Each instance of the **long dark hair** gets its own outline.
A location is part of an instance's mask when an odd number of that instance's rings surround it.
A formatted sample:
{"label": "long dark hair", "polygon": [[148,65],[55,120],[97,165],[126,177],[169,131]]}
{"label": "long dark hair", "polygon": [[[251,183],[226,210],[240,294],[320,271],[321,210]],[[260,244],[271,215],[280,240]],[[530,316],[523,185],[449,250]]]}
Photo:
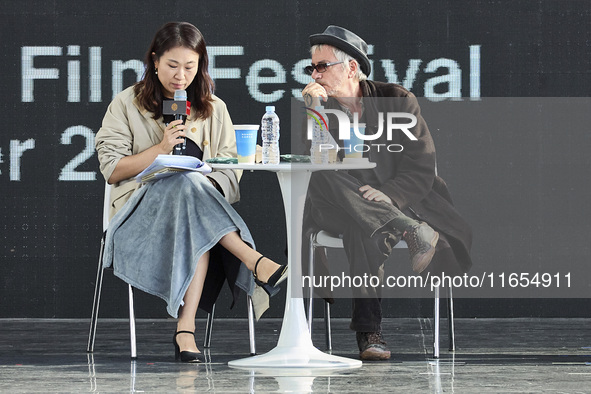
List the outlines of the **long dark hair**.
{"label": "long dark hair", "polygon": [[162,103],[164,98],[161,84],[156,73],[154,61],[162,56],[166,51],[178,47],[188,48],[196,52],[199,56],[198,71],[192,83],[188,86],[187,91],[188,100],[191,101],[191,114],[196,114],[197,118],[205,119],[209,117],[213,110],[211,102],[213,101],[212,94],[214,90],[214,83],[208,72],[208,58],[205,41],[200,31],[192,24],[185,22],[168,22],[157,31],[145,56],[144,63],[146,67],[144,76],[134,87],[134,92],[141,105],[146,109],[154,113],[154,120],[162,117]]}

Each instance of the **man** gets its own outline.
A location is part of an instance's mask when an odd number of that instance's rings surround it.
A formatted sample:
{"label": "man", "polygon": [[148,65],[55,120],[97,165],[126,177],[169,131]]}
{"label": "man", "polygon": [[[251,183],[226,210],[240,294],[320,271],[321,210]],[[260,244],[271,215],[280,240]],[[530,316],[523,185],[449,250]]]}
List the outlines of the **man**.
{"label": "man", "polygon": [[[367,56],[367,44],[358,36],[342,27],[330,26],[323,33],[310,36],[312,64],[306,70],[314,80],[305,87],[302,92],[306,106],[312,108],[322,104],[344,111],[353,120],[355,115],[367,122],[376,118],[379,111],[387,110],[410,113],[416,117],[417,125],[410,129],[413,139],[402,133],[393,133],[389,138],[385,132],[371,143],[374,147],[394,144],[403,148],[396,152],[370,148],[364,155],[378,165],[372,170],[314,172],[310,182],[305,221],[333,233],[342,234],[345,249],[351,268],[351,275],[371,274],[383,278],[383,265],[395,244],[402,238],[407,242],[413,270],[418,273],[442,269],[446,272],[466,272],[471,266],[469,251],[471,244],[471,228],[455,210],[445,183],[436,174],[434,145],[414,95],[400,85],[366,80],[371,71],[371,64]],[[361,360],[389,360],[391,353],[387,348],[381,332],[382,309],[380,296],[374,288],[363,288],[354,293],[351,327],[356,333]],[[378,128],[367,124],[366,135],[378,133]],[[337,130],[331,126],[331,133],[338,142]],[[383,98],[390,98],[385,108]]]}

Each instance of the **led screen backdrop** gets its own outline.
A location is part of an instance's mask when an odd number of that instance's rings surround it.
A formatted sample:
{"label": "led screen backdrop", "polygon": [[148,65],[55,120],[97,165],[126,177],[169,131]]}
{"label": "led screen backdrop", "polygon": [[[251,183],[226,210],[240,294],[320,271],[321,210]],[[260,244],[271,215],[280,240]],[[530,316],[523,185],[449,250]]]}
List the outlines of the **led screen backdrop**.
{"label": "led screen backdrop", "polygon": [[[282,152],[289,150],[289,122],[290,102],[310,80],[302,71],[308,63],[308,35],[323,31],[328,24],[341,25],[359,34],[369,43],[374,79],[399,83],[432,103],[477,102],[484,97],[587,97],[591,91],[591,1],[532,1],[332,1],[196,2],[190,1],[48,2],[44,1],[6,2],[0,10],[2,38],[0,107],[4,114],[0,129],[0,317],[82,317],[89,316],[102,226],[101,213],[104,185],[92,143],[108,104],[116,93],[135,82],[143,72],[142,59],[155,31],[168,20],[186,20],[196,25],[206,37],[210,58],[210,71],[217,85],[216,94],[226,102],[234,123],[259,123],[266,104],[274,104],[282,121]],[[543,219],[551,212],[560,212],[560,223],[575,223],[576,240],[558,237],[569,260],[569,253],[588,263],[591,253],[588,240],[589,192],[583,181],[591,178],[589,162],[570,161],[568,167],[544,165],[544,155],[533,157],[539,162],[521,173],[509,162],[546,141],[549,135],[525,127],[520,138],[452,130],[440,132],[435,128],[431,130],[438,148],[439,172],[447,180],[458,208],[474,227],[474,266],[491,266],[508,249],[516,263],[531,254],[521,235],[543,227],[545,235],[564,230]],[[245,173],[242,183],[242,201],[235,206],[250,226],[259,249],[278,260],[285,259],[285,225],[279,189],[274,174]],[[563,179],[566,170],[572,182],[557,182],[558,194],[568,197],[568,206],[558,206],[563,199],[539,199],[533,206],[536,226],[529,226],[524,216],[501,223],[489,221],[490,212],[513,212],[511,199],[498,199],[476,191],[501,189],[513,195],[524,195],[538,179]],[[566,134],[552,145],[553,158],[584,157],[591,146],[586,130],[555,130]],[[106,275],[102,310],[103,316],[125,316],[125,289],[121,282]],[[138,305],[140,316],[166,316],[160,300],[148,296]],[[421,301],[391,300],[386,309],[394,313],[415,313]],[[559,313],[581,314],[573,300],[547,301]],[[478,150],[502,149],[499,159],[482,163]],[[469,315],[493,313],[478,302],[466,300]],[[507,314],[523,312],[524,301],[505,300]],[[218,309],[220,315],[244,315],[243,307]],[[284,300],[282,296],[272,302],[271,314],[280,315]],[[348,302],[341,302],[343,316],[348,314]],[[545,244],[549,251],[555,246],[549,238]],[[547,309],[535,304],[534,313]],[[220,302],[227,303],[226,292]]]}

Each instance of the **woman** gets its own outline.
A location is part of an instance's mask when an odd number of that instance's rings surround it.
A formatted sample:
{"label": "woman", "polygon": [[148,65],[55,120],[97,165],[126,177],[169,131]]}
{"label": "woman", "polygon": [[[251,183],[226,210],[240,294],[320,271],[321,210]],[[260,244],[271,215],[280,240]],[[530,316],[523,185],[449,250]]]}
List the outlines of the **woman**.
{"label": "woman", "polygon": [[[109,107],[95,139],[101,170],[108,183],[113,185],[111,195],[111,219],[105,249],[105,266],[114,265],[115,274],[135,287],[167,300],[167,311],[178,320],[173,342],[176,360],[194,362],[203,360],[194,340],[196,310],[201,307],[209,312],[226,278],[236,298],[238,287],[251,293],[254,287],[253,278],[269,291],[285,277],[287,269],[253,250],[254,243],[246,225],[230,205],[239,199],[238,184],[241,172],[228,170],[211,172],[205,176],[200,173],[184,173],[144,185],[135,182],[134,177],[150,165],[159,154],[170,154],[174,146],[186,140],[187,153],[204,160],[213,157],[236,157],[233,126],[225,104],[212,93],[214,85],[208,73],[208,59],[205,42],[199,30],[191,24],[173,22],[165,25],[157,32],[145,57],[146,71],[141,81],[117,95]],[[173,97],[177,89],[186,90],[191,106],[191,113],[184,126],[181,120],[168,119],[162,115],[162,101]],[[253,273],[245,276],[246,268]]]}

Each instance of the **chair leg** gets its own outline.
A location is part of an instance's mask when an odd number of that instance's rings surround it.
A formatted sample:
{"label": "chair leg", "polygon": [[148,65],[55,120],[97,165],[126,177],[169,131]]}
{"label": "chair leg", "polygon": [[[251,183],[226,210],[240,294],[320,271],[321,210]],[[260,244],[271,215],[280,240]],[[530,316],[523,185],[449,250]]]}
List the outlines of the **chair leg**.
{"label": "chair leg", "polygon": [[[330,304],[325,301],[324,304],[324,312],[325,334],[326,347],[327,351],[332,351],[331,325],[330,316]],[[311,234],[309,242],[310,242],[309,273],[310,278],[314,277],[313,276],[315,260],[316,243],[315,240],[317,233]],[[309,295],[308,314],[308,329],[312,335],[313,307],[313,290],[312,286],[313,280],[311,280],[310,283]]]}
{"label": "chair leg", "polygon": [[252,357],[256,354],[255,331],[254,321],[255,322],[253,302],[251,297],[247,295],[247,306],[248,316],[249,332],[250,354]]}
{"label": "chair leg", "polygon": [[307,301],[307,311],[308,325],[308,329],[310,333],[310,335],[312,334],[313,322],[313,308],[314,300],[311,296]]}
{"label": "chair leg", "polygon": [[306,307],[307,313],[307,317],[308,329],[311,336],[312,332],[313,312],[313,293],[312,282],[315,260],[314,262],[315,254],[315,248],[316,250],[315,241],[316,233],[311,233],[309,241],[309,265],[308,274],[311,279],[310,284],[307,303]]}
{"label": "chair leg", "polygon": [[215,303],[212,307],[212,309],[211,313],[208,313],[207,318],[205,334],[203,346],[205,348],[210,348],[211,344],[211,339],[213,326],[213,322],[215,311]]}
{"label": "chair leg", "polygon": [[330,305],[329,303],[325,301],[324,315],[325,323],[325,331],[326,347],[328,351],[332,351],[331,327],[330,314]]}
{"label": "chair leg", "polygon": [[[254,325],[254,311],[251,297],[247,295],[247,304],[249,327],[249,334],[250,354],[255,356],[256,352],[255,336]],[[213,329],[213,323],[215,312],[215,305],[214,303],[211,313],[208,313],[207,318],[205,334],[203,346],[205,348],[211,348],[211,340]]]}
{"label": "chair leg", "polygon": [[455,351],[455,335],[454,318],[454,314],[453,297],[451,284],[448,289],[447,310],[448,324],[449,346],[449,351]]}
{"label": "chair leg", "polygon": [[135,387],[136,379],[137,373],[136,375],[137,367],[137,361],[133,360],[131,361],[130,372],[130,393],[132,393],[136,392]]}
{"label": "chair leg", "polygon": [[134,305],[133,290],[131,285],[128,285],[129,301],[129,318],[130,330],[131,352],[131,359],[137,359],[136,338],[135,315],[134,309]]}
{"label": "chair leg", "polygon": [[439,357],[439,337],[440,315],[439,311],[440,301],[439,286],[437,286],[434,291],[435,295],[434,296],[434,327],[433,331],[434,339],[433,337],[434,349],[433,358],[438,359]]}
{"label": "chair leg", "polygon": [[105,240],[103,235],[101,242],[97,272],[94,295],[92,312],[89,333],[87,348],[87,352],[92,353],[94,349],[96,330],[99,310],[101,293],[102,288],[103,274],[102,260]]}

